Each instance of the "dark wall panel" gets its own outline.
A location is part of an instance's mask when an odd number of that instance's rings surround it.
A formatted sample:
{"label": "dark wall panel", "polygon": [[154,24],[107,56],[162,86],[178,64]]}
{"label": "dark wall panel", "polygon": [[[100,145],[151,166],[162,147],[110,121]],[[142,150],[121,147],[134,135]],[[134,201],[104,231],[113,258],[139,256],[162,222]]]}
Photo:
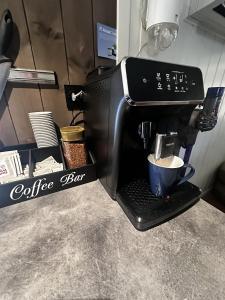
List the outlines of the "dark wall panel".
{"label": "dark wall panel", "polygon": [[62,9],[63,23],[65,36],[67,56],[69,73],[69,78],[70,84],[81,84],[85,83],[86,79],[86,75],[94,68],[94,55],[93,48],[94,50],[93,39],[92,12],[92,5],[91,0],[63,0],[62,3]]}
{"label": "dark wall panel", "polygon": [[54,119],[59,126],[63,126],[69,122],[71,118],[71,114],[67,111],[64,93],[64,84],[69,84],[68,77],[67,61],[66,56],[64,34],[61,15],[60,0],[24,0],[24,4],[31,41],[35,64],[37,69],[41,69],[52,70],[56,72],[58,77],[59,86],[59,90],[51,89],[41,89],[41,93],[44,109],[44,110],[53,112]]}
{"label": "dark wall panel", "polygon": [[[29,122],[27,113],[31,111],[41,111],[43,108],[41,100],[40,91],[37,89],[24,89],[7,87],[6,92],[6,98],[8,106],[12,119],[17,136],[20,143],[28,143],[33,142],[33,134]],[[15,24],[13,39],[8,54],[14,58],[15,58],[15,66],[23,68],[29,68],[33,69],[35,67],[31,49],[31,46],[27,29],[22,0],[1,0],[0,5],[0,14],[2,14],[3,10],[7,8],[11,10]],[[9,140],[5,139],[5,144],[12,144],[11,138],[9,135]]]}
{"label": "dark wall panel", "polygon": [[0,0],[0,14],[8,7],[11,11],[15,22],[14,35],[9,51],[9,55],[15,59],[15,66],[22,68],[52,70],[56,72],[58,77],[59,89],[28,88],[30,89],[18,88],[12,85],[7,87],[5,95],[0,104],[0,147],[3,145],[11,145],[19,143],[30,143],[34,141],[32,130],[28,118],[28,113],[32,111],[40,111],[45,110],[53,112],[55,122],[60,126],[68,125],[72,117],[71,113],[67,111],[64,93],[64,84],[83,84],[86,80],[86,76],[95,66],[102,65],[114,65],[114,61],[97,57],[96,36],[96,23],[100,22],[116,28],[116,0]]}

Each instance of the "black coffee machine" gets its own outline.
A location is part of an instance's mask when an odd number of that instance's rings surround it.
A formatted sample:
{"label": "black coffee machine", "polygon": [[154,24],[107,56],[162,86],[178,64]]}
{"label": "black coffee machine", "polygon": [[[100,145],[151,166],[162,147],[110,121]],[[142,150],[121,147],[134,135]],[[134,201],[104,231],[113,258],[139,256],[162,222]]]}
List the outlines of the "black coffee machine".
{"label": "black coffee machine", "polygon": [[85,87],[85,115],[87,144],[96,162],[98,177],[111,198],[118,202],[136,229],[145,230],[160,224],[176,216],[189,208],[199,200],[201,193],[199,188],[188,182],[184,183],[174,190],[172,194],[165,198],[157,198],[150,191],[147,168],[147,155],[155,149],[157,135],[166,135],[177,134],[177,143],[173,150],[175,155],[179,155],[180,148],[195,143],[198,130],[190,127],[191,118],[196,107],[202,103],[204,98],[204,92],[202,74],[198,68],[129,57],[123,59],[121,63],[113,69],[91,74],[88,83]]}

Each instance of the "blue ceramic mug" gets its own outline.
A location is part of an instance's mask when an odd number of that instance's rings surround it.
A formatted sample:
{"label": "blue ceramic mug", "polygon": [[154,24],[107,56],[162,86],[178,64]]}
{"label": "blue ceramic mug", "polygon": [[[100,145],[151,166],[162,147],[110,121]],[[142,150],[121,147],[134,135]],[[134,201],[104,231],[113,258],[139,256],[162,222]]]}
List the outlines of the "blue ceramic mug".
{"label": "blue ceramic mug", "polygon": [[[168,195],[172,188],[185,182],[191,178],[195,174],[195,169],[189,164],[184,164],[183,160],[179,157],[175,156],[170,156],[170,157],[157,160],[155,159],[153,154],[148,155],[148,165],[150,185],[151,190],[154,195],[158,197],[164,197]],[[182,174],[185,174],[187,168],[191,168],[189,172],[186,176],[182,177]]]}

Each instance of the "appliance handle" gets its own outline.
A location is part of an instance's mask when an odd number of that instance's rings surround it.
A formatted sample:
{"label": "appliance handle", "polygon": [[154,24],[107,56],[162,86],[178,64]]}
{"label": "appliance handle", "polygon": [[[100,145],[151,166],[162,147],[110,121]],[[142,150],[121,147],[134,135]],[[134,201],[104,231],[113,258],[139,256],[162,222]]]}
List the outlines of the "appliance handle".
{"label": "appliance handle", "polygon": [[0,58],[1,62],[9,61],[11,60],[5,57],[5,56],[11,41],[12,37],[13,25],[13,21],[11,13],[7,8],[3,13],[0,24]]}

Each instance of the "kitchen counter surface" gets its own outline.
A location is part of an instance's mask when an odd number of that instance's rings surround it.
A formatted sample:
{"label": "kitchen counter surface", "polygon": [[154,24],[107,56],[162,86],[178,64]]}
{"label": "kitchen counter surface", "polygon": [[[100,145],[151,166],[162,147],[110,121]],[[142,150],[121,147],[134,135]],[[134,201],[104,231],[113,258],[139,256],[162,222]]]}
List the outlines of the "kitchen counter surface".
{"label": "kitchen counter surface", "polygon": [[139,232],[134,229],[116,202],[112,201],[98,181],[9,207],[0,209],[0,299],[49,299],[130,299],[196,299],[225,299],[225,215],[202,200],[188,211],[172,220],[147,232]]}

